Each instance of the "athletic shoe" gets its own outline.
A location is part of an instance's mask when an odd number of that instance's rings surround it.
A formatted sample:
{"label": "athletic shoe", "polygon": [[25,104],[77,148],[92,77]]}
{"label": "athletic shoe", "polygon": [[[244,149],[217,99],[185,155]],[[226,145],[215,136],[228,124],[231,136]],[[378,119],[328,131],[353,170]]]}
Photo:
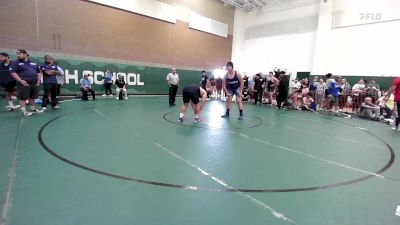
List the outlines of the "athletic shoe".
{"label": "athletic shoe", "polygon": [[239,120],[243,120],[243,116],[239,116],[238,119]]}
{"label": "athletic shoe", "polygon": [[104,97],[108,95],[104,94],[102,96]]}
{"label": "athletic shoe", "polygon": [[199,118],[195,118],[195,121],[196,123],[201,121],[201,119]]}
{"label": "athletic shoe", "polygon": [[386,123],[387,122],[389,124],[394,124],[395,121],[392,119],[384,119]]}
{"label": "athletic shoe", "polygon": [[220,117],[222,118],[229,118],[229,114],[225,114]]}
{"label": "athletic shoe", "polygon": [[42,107],[42,111],[47,111],[47,107]]}
{"label": "athletic shoe", "polygon": [[20,108],[20,105],[16,105],[12,106],[7,106],[5,107],[7,111],[13,111],[15,109]]}
{"label": "athletic shoe", "polygon": [[114,98],[117,100],[119,100],[119,97]]}
{"label": "athletic shoe", "polygon": [[53,107],[53,109],[57,109],[61,108],[57,105]]}
{"label": "athletic shoe", "polygon": [[35,109],[31,109],[30,112],[37,113],[43,113],[44,111],[43,110]]}
{"label": "athletic shoe", "polygon": [[178,120],[178,122],[183,122],[184,120],[183,116],[182,118],[181,116]]}
{"label": "athletic shoe", "polygon": [[20,108],[20,105],[14,105],[12,106],[6,106],[6,110],[9,111],[14,111],[12,110],[16,109]]}
{"label": "athletic shoe", "polygon": [[27,111],[21,111],[21,115],[25,117],[32,116],[32,113]]}
{"label": "athletic shoe", "polygon": [[110,95],[106,95],[109,96],[113,96],[113,94],[108,94]]}
{"label": "athletic shoe", "polygon": [[128,97],[123,98],[126,100],[128,100]]}

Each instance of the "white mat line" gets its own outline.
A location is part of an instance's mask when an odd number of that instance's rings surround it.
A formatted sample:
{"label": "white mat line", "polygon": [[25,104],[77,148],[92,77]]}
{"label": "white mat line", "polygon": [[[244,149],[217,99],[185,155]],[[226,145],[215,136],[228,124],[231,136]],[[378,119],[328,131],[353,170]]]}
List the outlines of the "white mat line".
{"label": "white mat line", "polygon": [[[241,192],[237,189],[231,186],[224,181],[223,180],[211,175],[212,174],[199,167],[190,161],[177,154],[166,147],[141,134],[135,131],[135,135],[152,143],[160,149],[161,149],[166,152],[173,157],[181,161],[200,172],[202,174],[208,177],[217,183],[221,185],[226,188],[232,189],[237,193],[248,199],[254,204],[268,211],[276,218],[292,224],[297,224],[292,220],[286,217],[284,214],[277,211],[270,206],[259,200],[253,197],[248,194]],[[94,109],[95,112],[104,117],[114,122],[116,121],[113,118],[109,117],[96,109]]]}
{"label": "white mat line", "polygon": [[9,170],[8,176],[8,180],[7,191],[6,193],[4,202],[1,208],[0,221],[0,225],[5,225],[8,214],[8,212],[10,208],[11,203],[12,191],[14,186],[16,174],[17,161],[19,149],[20,147],[20,141],[22,129],[23,122],[24,118],[22,116],[21,118],[18,129],[17,138],[14,151],[12,162],[12,164]]}

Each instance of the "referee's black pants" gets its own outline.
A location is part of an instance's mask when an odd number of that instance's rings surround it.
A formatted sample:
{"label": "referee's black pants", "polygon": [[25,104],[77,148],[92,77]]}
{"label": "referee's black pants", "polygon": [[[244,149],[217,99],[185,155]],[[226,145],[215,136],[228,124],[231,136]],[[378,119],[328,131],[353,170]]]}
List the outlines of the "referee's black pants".
{"label": "referee's black pants", "polygon": [[175,105],[175,101],[178,88],[178,86],[176,85],[170,85],[169,90],[169,105],[171,106]]}

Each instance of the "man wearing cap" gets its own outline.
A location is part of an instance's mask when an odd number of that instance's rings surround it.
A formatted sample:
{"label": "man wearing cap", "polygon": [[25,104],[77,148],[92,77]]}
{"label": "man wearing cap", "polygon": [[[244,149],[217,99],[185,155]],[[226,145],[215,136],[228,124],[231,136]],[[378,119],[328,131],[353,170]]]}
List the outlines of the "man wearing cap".
{"label": "man wearing cap", "polygon": [[[21,108],[21,112],[23,116],[31,116],[32,114],[31,112],[43,112],[40,110],[35,109],[35,100],[38,96],[41,75],[39,66],[35,63],[29,60],[27,51],[23,49],[18,49],[17,54],[18,60],[13,62],[9,68],[11,75],[17,82],[17,89],[18,91],[17,96],[19,100]],[[26,100],[29,100],[30,112],[26,111]]]}
{"label": "man wearing cap", "polygon": [[50,93],[51,101],[51,105],[53,109],[57,109],[59,108],[57,100],[57,75],[60,75],[60,71],[59,73],[57,66],[55,66],[53,62],[53,58],[49,55],[45,55],[44,58],[45,64],[40,67],[41,70],[43,75],[43,85],[44,89],[43,98],[42,108],[43,110],[47,110],[47,105],[49,101],[49,95]]}
{"label": "man wearing cap", "polygon": [[8,54],[9,53],[1,52],[0,55],[0,86],[4,88],[5,90],[6,98],[8,102],[8,106],[6,106],[6,107],[8,111],[12,111],[16,108],[20,106],[18,105],[14,106],[12,98],[15,92],[16,82],[15,80],[10,74],[9,68],[11,64],[12,63]]}

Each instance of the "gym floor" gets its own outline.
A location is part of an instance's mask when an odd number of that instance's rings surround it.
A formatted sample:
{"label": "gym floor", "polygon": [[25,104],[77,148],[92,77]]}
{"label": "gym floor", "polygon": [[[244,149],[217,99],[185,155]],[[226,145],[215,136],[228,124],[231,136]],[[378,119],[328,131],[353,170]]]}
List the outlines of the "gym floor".
{"label": "gym floor", "polygon": [[169,108],[167,97],[131,97],[126,101],[117,101],[113,98],[100,98],[96,101],[68,101],[61,104],[61,109],[22,118],[18,112],[5,112],[5,100],[0,101],[0,137],[0,189],[1,217],[5,225],[133,225],[203,225],[207,224],[248,225],[272,225],[288,224],[313,225],[400,225],[400,216],[396,216],[396,209],[400,202],[400,163],[395,159],[400,152],[400,133],[391,130],[389,126],[375,122],[304,112],[277,110],[270,107],[245,104],[243,121],[237,120],[237,106],[233,105],[230,119],[226,120],[219,117],[224,113],[225,103],[215,100],[208,101],[202,113],[203,122],[195,123],[192,111],[188,110],[184,123],[177,122],[181,98],[177,98],[177,107]]}

